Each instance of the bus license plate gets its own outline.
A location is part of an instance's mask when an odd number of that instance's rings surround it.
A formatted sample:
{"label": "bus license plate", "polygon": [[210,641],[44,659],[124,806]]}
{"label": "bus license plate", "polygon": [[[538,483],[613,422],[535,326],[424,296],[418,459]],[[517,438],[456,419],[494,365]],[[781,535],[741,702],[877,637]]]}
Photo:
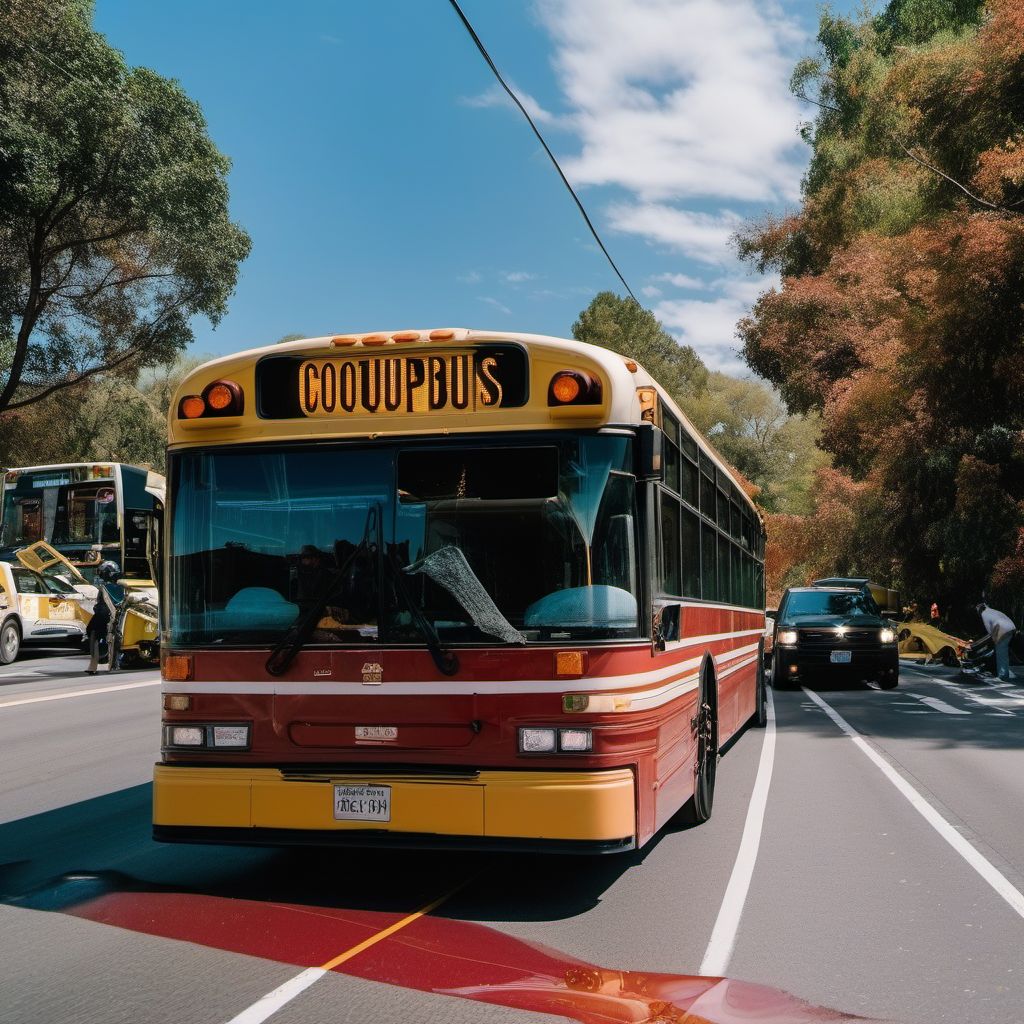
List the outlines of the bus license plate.
{"label": "bus license plate", "polygon": [[391,787],[364,785],[358,786],[334,785],[334,819],[339,820],[376,821],[391,821]]}
{"label": "bus license plate", "polygon": [[831,652],[831,662],[837,664],[847,664],[852,662],[852,652],[839,650],[840,651],[835,650]]}

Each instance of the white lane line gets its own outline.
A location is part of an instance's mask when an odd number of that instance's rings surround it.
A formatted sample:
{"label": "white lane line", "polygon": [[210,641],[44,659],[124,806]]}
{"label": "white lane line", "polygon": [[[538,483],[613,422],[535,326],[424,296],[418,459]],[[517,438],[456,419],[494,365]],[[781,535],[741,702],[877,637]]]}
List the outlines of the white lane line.
{"label": "white lane line", "polygon": [[963,709],[957,708],[940,699],[907,691],[902,691],[906,695],[912,697],[926,705],[948,715],[966,716],[970,716],[971,712]]}
{"label": "white lane line", "polygon": [[329,972],[319,967],[310,968],[291,978],[275,989],[263,996],[255,1003],[231,1019],[227,1024],[261,1024],[287,1003],[296,997]]}
{"label": "white lane line", "polygon": [[93,688],[82,690],[69,691],[15,700],[0,702],[0,708],[11,707],[83,696],[160,685],[161,680],[155,680]]}
{"label": "white lane line", "polygon": [[776,723],[772,690],[767,690],[767,724],[755,782],[736,859],[699,973],[706,976],[720,976],[725,973],[732,955],[759,848],[774,760],[776,740]]}
{"label": "white lane line", "polygon": [[936,679],[934,682],[952,692],[960,694],[963,698],[980,706],[991,710],[1001,715],[1015,717],[1014,713],[1001,705],[1005,704],[1005,699],[986,697],[960,688],[951,683]]}
{"label": "white lane line", "polygon": [[837,712],[817,694],[804,687],[804,691],[881,771],[914,808],[935,830],[995,891],[1020,917],[1024,918],[1024,895],[986,858],[972,845],[905,779]]}

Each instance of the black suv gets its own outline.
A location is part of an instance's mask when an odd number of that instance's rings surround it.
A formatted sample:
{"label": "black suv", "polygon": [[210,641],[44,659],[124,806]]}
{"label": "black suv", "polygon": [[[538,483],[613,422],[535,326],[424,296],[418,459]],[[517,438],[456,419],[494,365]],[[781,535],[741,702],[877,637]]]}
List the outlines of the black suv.
{"label": "black suv", "polygon": [[771,649],[771,679],[773,687],[780,689],[806,682],[810,677],[844,675],[850,678],[875,680],[884,689],[895,688],[898,682],[898,651],[895,633],[866,588],[830,586],[789,588],[784,594],[775,619]]}

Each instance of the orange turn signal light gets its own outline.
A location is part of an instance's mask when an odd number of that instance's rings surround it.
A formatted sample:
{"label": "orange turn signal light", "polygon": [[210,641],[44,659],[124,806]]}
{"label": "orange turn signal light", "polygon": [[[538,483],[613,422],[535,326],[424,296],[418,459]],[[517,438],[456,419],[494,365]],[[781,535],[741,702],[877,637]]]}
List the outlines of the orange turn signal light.
{"label": "orange turn signal light", "polygon": [[229,388],[224,384],[220,383],[211,387],[207,393],[206,399],[211,409],[219,411],[226,409],[230,406],[234,398],[234,396]]}
{"label": "orange turn signal light", "polygon": [[551,386],[552,396],[560,403],[567,404],[575,400],[579,395],[581,390],[579,381],[573,376],[569,374],[559,374],[554,379]]}
{"label": "orange turn signal light", "polygon": [[561,676],[582,676],[586,669],[585,652],[577,650],[556,652],[555,658],[556,666],[556,675]]}
{"label": "orange turn signal light", "polygon": [[185,418],[192,419],[201,417],[206,412],[206,402],[199,396],[193,394],[182,399],[179,406],[179,414],[181,418]]}
{"label": "orange turn signal light", "polygon": [[166,711],[188,711],[191,707],[191,696],[186,694],[163,694],[163,709]]}
{"label": "orange turn signal light", "polygon": [[548,391],[548,406],[573,405],[598,405],[601,401],[602,390],[600,381],[589,373],[575,370],[563,370],[556,373],[551,379]]}
{"label": "orange turn signal light", "polygon": [[165,655],[162,660],[161,673],[164,681],[187,681],[193,678],[194,663],[192,655]]}

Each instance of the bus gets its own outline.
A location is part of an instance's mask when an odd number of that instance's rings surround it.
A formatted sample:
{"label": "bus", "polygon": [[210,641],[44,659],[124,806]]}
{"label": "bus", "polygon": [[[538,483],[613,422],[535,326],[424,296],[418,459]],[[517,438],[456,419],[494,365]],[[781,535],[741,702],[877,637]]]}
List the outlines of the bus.
{"label": "bus", "polygon": [[163,506],[165,482],[163,476],[143,467],[111,462],[93,462],[0,469],[0,560],[16,562],[17,552],[43,541],[68,561],[89,584],[97,567],[106,559],[116,561],[126,581],[152,582]]}
{"label": "bus", "polygon": [[763,521],[734,474],[660,386],[635,361],[599,347],[538,335],[438,329],[321,337],[270,346],[214,360],[185,378],[170,408],[162,663],[162,747],[154,773],[153,836],[167,842],[449,847],[608,853],[639,848],[679,811],[696,823],[711,815],[718,754],[746,723],[765,721]]}

